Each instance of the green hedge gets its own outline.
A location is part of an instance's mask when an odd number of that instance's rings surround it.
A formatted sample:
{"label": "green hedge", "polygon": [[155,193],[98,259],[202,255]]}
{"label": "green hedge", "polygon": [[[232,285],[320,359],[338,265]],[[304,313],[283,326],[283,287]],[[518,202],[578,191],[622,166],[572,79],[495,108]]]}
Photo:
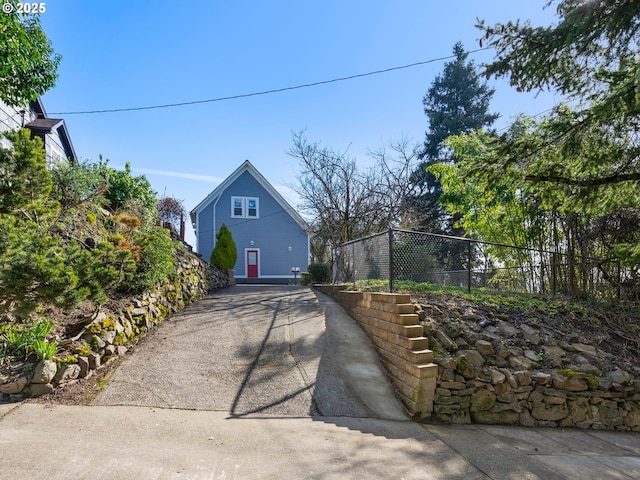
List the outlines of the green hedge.
{"label": "green hedge", "polygon": [[308,266],[308,271],[310,278],[311,283],[330,283],[330,268],[328,264],[322,263],[313,263]]}

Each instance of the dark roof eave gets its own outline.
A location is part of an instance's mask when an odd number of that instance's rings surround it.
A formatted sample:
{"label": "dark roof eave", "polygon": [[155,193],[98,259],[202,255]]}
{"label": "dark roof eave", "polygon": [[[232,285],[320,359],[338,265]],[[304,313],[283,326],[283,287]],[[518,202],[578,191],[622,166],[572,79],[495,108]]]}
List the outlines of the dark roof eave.
{"label": "dark roof eave", "polygon": [[39,118],[25,125],[25,128],[28,128],[33,131],[39,133],[49,133],[53,130],[58,128],[64,121],[61,119]]}
{"label": "dark roof eave", "polygon": [[74,148],[67,130],[66,125],[63,119],[39,118],[25,125],[25,128],[29,128],[34,134],[39,135],[50,134],[54,129],[58,132],[69,161],[77,164],[77,157]]}

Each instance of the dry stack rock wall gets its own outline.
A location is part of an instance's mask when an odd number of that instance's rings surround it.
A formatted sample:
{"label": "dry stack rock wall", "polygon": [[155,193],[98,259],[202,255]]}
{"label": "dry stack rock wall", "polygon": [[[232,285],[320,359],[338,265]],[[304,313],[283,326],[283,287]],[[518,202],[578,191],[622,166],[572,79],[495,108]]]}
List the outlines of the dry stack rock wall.
{"label": "dry stack rock wall", "polygon": [[[614,354],[600,350],[575,333],[551,332],[532,321],[512,323],[506,318],[492,318],[481,315],[468,305],[461,310],[455,306],[413,305],[409,295],[344,291],[342,285],[317,287],[341,304],[369,336],[401,398],[412,414],[419,418],[432,416],[437,420],[448,423],[470,423],[640,431],[640,367],[632,365],[616,365]],[[428,347],[436,351],[435,357]]]}
{"label": "dry stack rock wall", "polygon": [[[37,362],[26,361],[15,365],[9,375],[0,377],[0,394],[13,400],[50,393],[56,388],[89,376],[102,365],[119,355],[123,355],[148,331],[168,316],[180,310],[186,305],[204,296],[208,291],[227,286],[229,282],[228,271],[217,271],[194,254],[180,248],[175,251],[176,275],[150,291],[128,299],[117,312],[101,311],[87,323],[75,337],[60,340],[61,351],[54,359]],[[214,285],[208,285],[208,279],[214,279]]]}
{"label": "dry stack rock wall", "polygon": [[463,307],[441,303],[416,307],[436,355],[435,361],[438,365],[437,386],[434,403],[434,415],[437,420],[449,423],[471,423],[517,425],[541,427],[568,427],[630,431],[640,431],[640,379],[637,375],[637,366],[627,364],[614,355],[589,342],[588,338],[551,324],[546,325],[534,317],[509,318],[501,315],[483,314],[471,306]]}

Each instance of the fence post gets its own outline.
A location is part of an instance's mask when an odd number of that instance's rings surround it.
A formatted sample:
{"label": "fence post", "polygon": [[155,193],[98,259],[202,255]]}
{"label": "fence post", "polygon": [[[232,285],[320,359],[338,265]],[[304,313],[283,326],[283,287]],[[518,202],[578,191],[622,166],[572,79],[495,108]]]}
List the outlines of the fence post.
{"label": "fence post", "polygon": [[357,290],[356,275],[356,249],[355,244],[356,244],[355,240],[352,244],[353,248],[352,249],[352,260],[353,264],[352,271],[354,287],[354,290]]}
{"label": "fence post", "polygon": [[557,253],[554,251],[552,254],[552,266],[551,264],[552,272],[552,297],[555,298],[557,290]]}
{"label": "fence post", "polygon": [[393,228],[389,228],[388,234],[389,236],[389,293],[393,293],[394,273],[394,243]]}
{"label": "fence post", "polygon": [[468,250],[468,266],[467,273],[468,293],[471,293],[472,273],[472,255],[471,240],[468,240],[468,246],[467,244]]}

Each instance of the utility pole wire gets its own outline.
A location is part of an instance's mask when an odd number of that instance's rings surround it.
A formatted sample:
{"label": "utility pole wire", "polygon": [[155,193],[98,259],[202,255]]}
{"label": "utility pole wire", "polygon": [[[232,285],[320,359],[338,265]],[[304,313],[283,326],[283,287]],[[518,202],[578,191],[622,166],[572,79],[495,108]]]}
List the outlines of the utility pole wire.
{"label": "utility pole wire", "polygon": [[[136,111],[159,109],[226,101],[264,95],[318,86],[366,77],[414,67],[450,59],[455,57],[455,55],[449,55],[443,57],[435,58],[428,60],[374,71],[310,83],[287,87],[243,94],[201,100],[148,106],[93,110],[62,112],[55,112],[48,115],[73,115],[110,113]],[[470,54],[489,49],[489,46],[466,52]]]}

